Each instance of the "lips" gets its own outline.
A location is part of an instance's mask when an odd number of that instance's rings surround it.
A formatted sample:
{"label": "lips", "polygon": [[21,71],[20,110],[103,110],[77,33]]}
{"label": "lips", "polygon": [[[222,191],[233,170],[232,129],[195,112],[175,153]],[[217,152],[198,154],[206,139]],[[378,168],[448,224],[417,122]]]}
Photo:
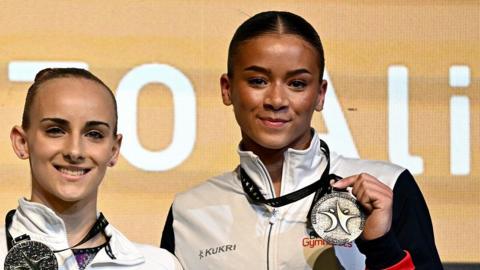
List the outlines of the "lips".
{"label": "lips", "polygon": [[68,166],[60,166],[56,165],[55,168],[64,175],[74,177],[79,177],[84,175],[88,173],[91,169],[85,168],[76,167]]}
{"label": "lips", "polygon": [[263,117],[259,117],[262,123],[266,126],[274,128],[280,128],[286,125],[289,121],[288,119],[281,118]]}

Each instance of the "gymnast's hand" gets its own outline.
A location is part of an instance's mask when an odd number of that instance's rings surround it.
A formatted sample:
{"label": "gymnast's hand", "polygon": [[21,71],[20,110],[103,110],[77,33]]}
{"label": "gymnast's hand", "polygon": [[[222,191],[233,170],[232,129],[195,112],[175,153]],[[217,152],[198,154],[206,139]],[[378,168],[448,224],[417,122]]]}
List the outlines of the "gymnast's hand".
{"label": "gymnast's hand", "polygon": [[392,221],[392,215],[393,193],[391,189],[376,178],[366,173],[361,173],[361,174],[350,176],[331,184],[333,187],[339,189],[344,189],[348,187],[352,187],[352,193],[363,207],[367,216],[365,224],[364,230],[361,236],[363,240],[372,240],[380,237],[386,234],[390,229]]}

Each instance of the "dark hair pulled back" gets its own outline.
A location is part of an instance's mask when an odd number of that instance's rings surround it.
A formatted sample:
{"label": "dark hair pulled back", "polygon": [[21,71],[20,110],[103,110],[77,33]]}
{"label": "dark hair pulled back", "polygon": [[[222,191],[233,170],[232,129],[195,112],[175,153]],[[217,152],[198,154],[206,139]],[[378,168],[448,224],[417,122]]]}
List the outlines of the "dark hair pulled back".
{"label": "dark hair pulled back", "polygon": [[318,34],[311,24],[301,17],[293,13],[282,11],[267,11],[265,12],[259,13],[250,18],[240,25],[233,36],[229,46],[228,54],[227,73],[229,77],[233,76],[234,59],[240,45],[244,42],[266,34],[290,34],[298,36],[307,42],[317,51],[318,57],[318,62],[320,73],[320,77],[322,80],[325,63],[323,47],[320,38]]}

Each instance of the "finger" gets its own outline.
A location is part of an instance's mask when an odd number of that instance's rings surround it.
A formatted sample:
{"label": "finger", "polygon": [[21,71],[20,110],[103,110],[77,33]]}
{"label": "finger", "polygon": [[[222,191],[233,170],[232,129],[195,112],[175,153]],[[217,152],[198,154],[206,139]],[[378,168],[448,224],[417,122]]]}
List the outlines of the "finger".
{"label": "finger", "polygon": [[353,186],[352,189],[352,194],[358,197],[360,193],[372,194],[371,196],[377,195],[375,197],[381,196],[384,197],[389,197],[391,193],[391,191],[389,187],[381,184],[380,182],[366,179],[365,179],[357,181]]}
{"label": "finger", "polygon": [[352,194],[358,198],[363,197],[371,198],[368,200],[373,201],[378,200],[387,199],[392,197],[392,192],[390,189],[386,189],[383,187],[375,183],[365,183],[363,184],[358,186],[354,186],[352,189]]}
{"label": "finger", "polygon": [[389,196],[385,196],[384,194],[371,192],[372,191],[361,190],[359,194],[358,193],[356,197],[358,202],[365,208],[370,211],[372,211],[376,209],[382,209],[389,208],[391,204],[391,200]]}
{"label": "finger", "polygon": [[353,185],[356,182],[358,175],[355,175],[347,177],[335,182],[332,186],[332,187],[340,189],[344,189],[348,187]]}
{"label": "finger", "polygon": [[358,194],[356,195],[356,199],[361,206],[363,207],[366,212],[367,215],[371,213],[373,209],[373,206],[371,202],[370,201],[370,197],[365,195],[365,190],[360,190]]}
{"label": "finger", "polygon": [[357,199],[362,206],[368,211],[372,211],[375,209],[382,209],[389,208],[391,205],[393,195],[391,189],[372,176],[361,174],[357,180],[354,184],[352,188],[352,193]]}
{"label": "finger", "polygon": [[354,194],[356,190],[362,189],[371,190],[377,192],[381,192],[385,194],[388,194],[391,190],[389,187],[373,176],[370,175],[365,173],[364,173],[357,175],[357,178],[352,187],[352,191]]}
{"label": "finger", "polygon": [[373,192],[365,190],[363,190],[359,193],[357,197],[357,201],[364,207],[368,214],[370,214],[374,211],[378,211],[377,210],[381,211],[391,209],[392,205],[392,197],[379,192]]}

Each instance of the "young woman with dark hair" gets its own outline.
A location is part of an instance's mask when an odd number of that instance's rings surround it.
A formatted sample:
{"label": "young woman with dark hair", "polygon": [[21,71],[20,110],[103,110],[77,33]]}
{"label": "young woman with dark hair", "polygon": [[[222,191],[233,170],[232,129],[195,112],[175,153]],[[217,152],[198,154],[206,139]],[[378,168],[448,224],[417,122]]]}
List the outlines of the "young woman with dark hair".
{"label": "young woman with dark hair", "polygon": [[232,106],[242,137],[238,150],[240,164],[235,170],[213,178],[190,190],[176,196],[167,220],[162,239],[162,246],[175,253],[186,269],[359,269],[442,269],[434,241],[431,220],[423,197],[411,174],[403,168],[389,163],[346,158],[329,151],[325,142],[321,141],[311,126],[313,112],[322,111],[328,84],[323,78],[324,52],[318,35],[312,26],[302,18],[292,13],[271,11],[257,14],[242,24],[235,33],[230,44],[228,56],[228,72],[220,77],[222,101],[226,106]]}

